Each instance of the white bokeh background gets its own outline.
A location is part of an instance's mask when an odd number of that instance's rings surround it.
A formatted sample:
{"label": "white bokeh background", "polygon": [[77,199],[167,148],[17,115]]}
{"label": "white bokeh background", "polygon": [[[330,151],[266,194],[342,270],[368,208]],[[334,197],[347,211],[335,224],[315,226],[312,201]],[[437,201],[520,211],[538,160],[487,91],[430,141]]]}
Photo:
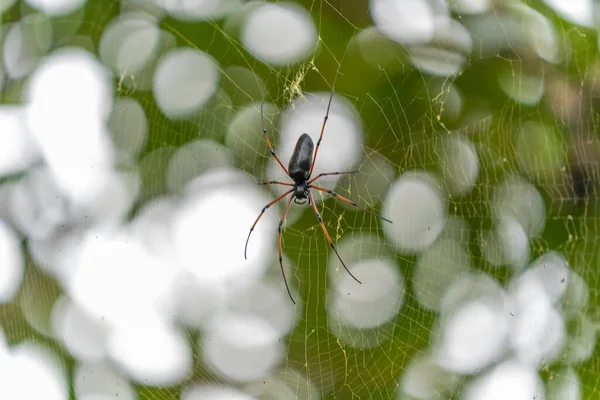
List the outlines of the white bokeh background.
{"label": "white bokeh background", "polygon": [[[231,0],[138,0],[111,4],[116,14],[106,25],[93,52],[84,46],[58,45],[68,23],[53,20],[67,15],[69,23],[79,25],[85,0],[27,0],[22,6],[36,11],[3,28],[1,86],[19,87],[19,101],[0,104],[0,306],[17,305],[27,320],[14,326],[0,310],[0,399],[68,399],[71,392],[80,399],[137,399],[140,385],[177,390],[180,399],[321,398],[318,379],[289,357],[288,338],[307,342],[324,331],[305,331],[306,314],[317,307],[328,315],[321,323],[336,344],[349,351],[371,351],[392,339],[394,329],[409,329],[398,322],[404,312],[415,325],[435,314],[427,347],[415,352],[396,378],[398,399],[432,399],[453,392],[462,399],[581,399],[581,383],[574,366],[591,358],[598,328],[585,315],[591,291],[561,251],[534,248],[546,227],[548,206],[534,182],[558,175],[566,160],[549,127],[527,120],[515,134],[516,167],[495,182],[486,182],[490,200],[481,209],[492,222],[483,232],[455,215],[454,200],[467,198],[483,178],[488,156],[479,136],[450,132],[434,144],[435,168],[403,168],[367,146],[375,133],[361,121],[362,102],[336,91],[314,173],[360,169],[351,198],[394,222],[390,225],[371,216],[353,219],[367,228],[366,238],[343,233],[354,211],[342,204],[333,206],[325,193],[315,196],[317,206],[333,221],[327,225],[349,269],[363,282],[361,286],[344,271],[335,255],[319,243],[325,241],[313,215],[310,231],[293,225],[312,209],[295,205],[285,222],[296,246],[282,261],[297,305],[291,304],[281,280],[277,258],[277,226],[283,203],[270,207],[252,233],[246,261],[242,248],[257,214],[279,191],[255,185],[260,180],[289,180],[266,150],[259,117],[263,99],[269,136],[286,167],[299,135],[305,132],[317,142],[331,91],[306,91],[281,107],[261,91],[274,80],[292,93],[295,87],[286,69],[310,61],[314,55],[328,50],[313,10],[289,1],[266,3]],[[552,21],[523,3],[508,5],[506,13],[495,13],[491,0],[370,0],[367,9],[373,25],[363,29],[346,22],[357,34],[352,38],[364,63],[381,66],[391,62],[377,44],[403,48],[406,64],[424,76],[449,79],[463,72],[473,55],[486,56],[521,47],[552,64],[565,57]],[[160,21],[167,17],[187,24],[224,20],[224,30],[238,34],[231,51],[240,53],[243,66],[222,65],[209,51],[198,50],[180,33]],[[515,103],[530,106],[539,104],[545,89],[538,76],[512,68],[497,76],[500,89]],[[548,1],[543,2],[568,23],[587,29],[595,24],[592,0]],[[150,139],[177,135],[166,121],[192,121],[200,115],[211,117],[225,127],[199,126],[199,136],[174,149]],[[444,112],[457,118],[463,110],[461,91],[445,80],[445,90],[452,91]],[[24,289],[30,268],[47,277],[49,282],[29,299]],[[539,371],[560,361],[563,368],[555,381],[544,382]],[[476,260],[489,273],[506,267],[511,277],[504,282],[473,267]],[[46,340],[13,342],[6,337],[30,331]],[[319,179],[328,190],[345,185],[344,176]],[[307,279],[308,271],[322,266],[327,284]],[[244,104],[238,104],[239,93],[260,93]],[[217,384],[193,379],[199,368]],[[303,255],[328,254],[310,266]],[[46,302],[47,313],[25,307]],[[17,0],[0,2],[0,11],[8,10]],[[328,338],[321,337],[322,351],[330,353]],[[477,232],[475,251],[466,236]],[[270,80],[254,72],[267,67]],[[233,116],[228,119],[218,117],[224,108]],[[327,360],[343,369],[344,359]],[[414,259],[410,270],[398,265]],[[224,139],[210,135],[222,128]],[[131,94],[146,93],[151,101]],[[532,150],[544,146],[541,157]]]}

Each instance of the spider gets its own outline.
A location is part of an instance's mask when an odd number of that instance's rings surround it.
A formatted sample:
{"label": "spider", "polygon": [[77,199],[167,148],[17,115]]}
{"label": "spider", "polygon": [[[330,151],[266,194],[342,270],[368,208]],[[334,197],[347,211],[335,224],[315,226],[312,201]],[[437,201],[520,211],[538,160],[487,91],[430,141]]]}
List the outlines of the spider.
{"label": "spider", "polygon": [[329,114],[334,91],[332,89],[319,138],[315,147],[311,137],[305,132],[299,137],[292,154],[287,169],[276,154],[269,140],[264,123],[263,107],[264,101],[261,105],[261,120],[263,133],[271,154],[286,174],[292,179],[293,183],[274,181],[260,182],[259,185],[267,185],[276,184],[292,188],[263,207],[261,212],[250,229],[246,243],[244,253],[245,258],[250,237],[257,223],[268,208],[285,197],[291,194],[278,225],[278,233],[277,240],[278,244],[279,262],[285,285],[291,301],[296,304],[291,294],[283,268],[282,257],[282,227],[293,200],[296,204],[304,204],[308,201],[313,210],[329,244],[347,273],[358,283],[363,284],[348,269],[342,260],[325,226],[314,201],[311,189],[326,193],[339,200],[346,202],[387,222],[392,223],[392,221],[363,208],[353,201],[341,196],[332,190],[326,189],[312,184],[321,177],[326,176],[358,173],[360,171],[336,172],[322,173],[311,179],[317,156]]}

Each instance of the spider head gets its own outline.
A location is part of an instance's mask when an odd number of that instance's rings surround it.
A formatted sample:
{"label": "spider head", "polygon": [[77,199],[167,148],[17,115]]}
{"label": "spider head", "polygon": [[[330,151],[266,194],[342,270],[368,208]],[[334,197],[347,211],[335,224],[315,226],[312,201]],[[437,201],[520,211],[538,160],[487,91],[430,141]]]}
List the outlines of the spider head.
{"label": "spider head", "polygon": [[308,182],[304,181],[302,182],[296,182],[294,185],[293,190],[294,202],[297,204],[304,204],[308,198],[309,194]]}

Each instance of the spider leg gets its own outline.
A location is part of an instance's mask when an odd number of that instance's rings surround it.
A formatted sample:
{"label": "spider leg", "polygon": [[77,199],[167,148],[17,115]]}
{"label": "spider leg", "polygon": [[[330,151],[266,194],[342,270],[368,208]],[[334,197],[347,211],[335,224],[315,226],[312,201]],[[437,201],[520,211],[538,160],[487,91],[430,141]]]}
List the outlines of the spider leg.
{"label": "spider leg", "polygon": [[264,124],[264,119],[263,108],[264,102],[262,102],[261,105],[261,120],[263,132],[267,143],[271,154],[273,155],[275,159],[287,175],[289,175],[289,172],[280,160],[276,154],[269,140],[268,136],[267,131]]}
{"label": "spider leg", "polygon": [[245,246],[244,255],[245,259],[247,259],[246,253],[248,244],[251,234],[255,227],[258,222],[262,216],[269,207],[277,202],[289,194],[292,193],[293,189],[286,192],[271,202],[264,206],[261,212],[250,229]]}
{"label": "spider leg", "polygon": [[360,206],[356,203],[342,196],[331,190],[326,189],[321,187],[311,185],[311,186],[308,187],[310,188],[321,191],[329,194],[335,198],[345,202],[354,206],[360,209],[361,210],[371,214],[387,222],[392,223],[392,221],[388,219],[378,215]]}
{"label": "spider leg", "polygon": [[346,172],[338,172],[322,173],[313,178],[307,182],[309,184],[315,181],[321,177],[326,176],[336,175],[349,174],[355,174],[360,172],[358,171],[350,171]]}
{"label": "spider leg", "polygon": [[286,216],[288,212],[294,196],[292,195],[288,201],[284,212],[279,223],[278,228],[278,246],[279,262],[284,282],[289,296],[292,302],[296,304],[293,298],[289,287],[287,281],[284,271],[282,261],[282,226],[284,222]]}
{"label": "spider leg", "polygon": [[334,87],[332,87],[332,91],[329,100],[325,117],[324,116],[324,121],[322,126],[319,138],[317,142],[312,162],[309,172],[308,176],[311,176],[314,168],[317,157],[317,155],[323,135],[326,124],[329,116],[330,108],[334,92]]}
{"label": "spider leg", "polygon": [[266,182],[260,182],[256,184],[259,185],[267,185],[276,184],[293,187],[295,185],[288,183],[276,181],[268,181]]}
{"label": "spider leg", "polygon": [[313,198],[312,193],[309,192],[309,202],[313,209],[322,228],[326,238],[329,243],[330,247],[332,248],[336,255],[338,259],[344,268],[353,279],[362,285],[362,282],[355,277],[348,269],[342,260],[335,246],[332,241],[324,224],[321,216],[316,206]]}

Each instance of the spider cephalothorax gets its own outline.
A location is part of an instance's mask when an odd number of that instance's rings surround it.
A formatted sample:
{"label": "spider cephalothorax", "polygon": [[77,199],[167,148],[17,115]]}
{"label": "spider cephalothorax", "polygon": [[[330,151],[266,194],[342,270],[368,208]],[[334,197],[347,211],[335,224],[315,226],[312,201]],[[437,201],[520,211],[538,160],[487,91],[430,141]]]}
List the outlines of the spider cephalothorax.
{"label": "spider cephalothorax", "polygon": [[292,195],[296,204],[305,204],[306,202],[309,198],[309,186],[307,182],[302,182],[294,184],[293,189],[293,193]]}
{"label": "spider cephalothorax", "polygon": [[283,268],[281,238],[282,226],[291,204],[292,200],[299,205],[307,202],[311,205],[328,242],[345,270],[359,283],[361,283],[347,268],[341,258],[324,224],[321,216],[316,206],[310,188],[327,193],[335,198],[352,205],[366,212],[370,213],[387,222],[392,222],[361,207],[354,202],[337,194],[332,190],[313,185],[315,181],[324,176],[359,173],[356,171],[322,173],[311,179],[312,174],[325,127],[329,114],[333,94],[332,90],[318,141],[315,148],[313,141],[309,135],[304,132],[299,138],[293,151],[287,170],[277,156],[269,140],[264,124],[263,107],[261,103],[261,121],[265,138],[270,151],[277,162],[287,175],[292,179],[294,183],[271,181],[259,183],[264,185],[275,184],[291,187],[290,189],[265,206],[250,229],[246,243],[244,254],[245,258],[250,236],[260,218],[269,207],[285,197],[291,194],[278,226],[278,240],[279,262],[285,285],[291,300],[295,304],[288,285]]}

